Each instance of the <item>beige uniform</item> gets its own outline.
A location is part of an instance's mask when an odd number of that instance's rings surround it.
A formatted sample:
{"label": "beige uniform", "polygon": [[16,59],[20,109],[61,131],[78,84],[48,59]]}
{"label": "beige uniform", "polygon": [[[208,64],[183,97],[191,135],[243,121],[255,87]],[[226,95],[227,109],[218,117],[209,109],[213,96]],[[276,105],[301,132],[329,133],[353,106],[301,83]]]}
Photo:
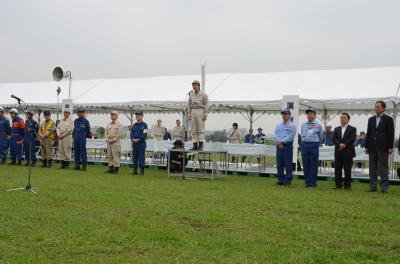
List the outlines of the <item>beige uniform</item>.
{"label": "beige uniform", "polygon": [[187,106],[188,110],[188,113],[191,117],[191,130],[192,138],[193,142],[205,142],[205,121],[202,119],[207,117],[208,113],[208,96],[200,90],[198,93],[199,94],[191,93]]}
{"label": "beige uniform", "polygon": [[236,130],[231,129],[229,133],[229,142],[233,144],[241,144],[241,135],[239,129],[234,129]]}
{"label": "beige uniform", "polygon": [[179,140],[184,141],[185,133],[185,131],[183,127],[181,126],[176,126],[173,128],[172,135],[172,139],[175,140]]}
{"label": "beige uniform", "polygon": [[116,167],[114,168],[120,167],[121,145],[120,141],[124,136],[125,132],[124,131],[123,126],[119,121],[115,121],[115,124],[114,122],[110,122],[107,126],[105,132],[105,136],[108,141],[113,141],[113,143],[107,143],[107,152],[108,166],[111,167],[111,166]]}
{"label": "beige uniform", "polygon": [[41,155],[42,159],[47,160],[51,160],[53,155],[52,154],[54,137],[53,137],[55,130],[55,122],[51,119],[47,121],[46,120],[42,121],[42,122],[40,126],[40,130],[39,135],[41,139]]}
{"label": "beige uniform", "polygon": [[153,135],[154,139],[159,140],[163,140],[164,132],[165,134],[165,129],[163,125],[158,126],[158,124],[155,124],[153,127]]}
{"label": "beige uniform", "polygon": [[70,118],[65,119],[64,117],[59,123],[57,127],[57,134],[59,138],[59,150],[60,160],[63,161],[69,161],[71,160],[72,140],[72,134],[74,129],[74,125],[72,119]]}

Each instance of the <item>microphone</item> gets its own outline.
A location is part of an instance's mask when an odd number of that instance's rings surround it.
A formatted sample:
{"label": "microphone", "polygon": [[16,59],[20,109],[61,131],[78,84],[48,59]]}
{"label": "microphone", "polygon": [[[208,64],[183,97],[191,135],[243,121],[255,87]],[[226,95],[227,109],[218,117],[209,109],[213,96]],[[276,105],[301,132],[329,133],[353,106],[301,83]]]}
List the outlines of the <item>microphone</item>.
{"label": "microphone", "polygon": [[25,102],[23,100],[16,96],[12,94],[11,97],[12,98],[17,100],[18,102],[19,105],[20,103],[21,102]]}

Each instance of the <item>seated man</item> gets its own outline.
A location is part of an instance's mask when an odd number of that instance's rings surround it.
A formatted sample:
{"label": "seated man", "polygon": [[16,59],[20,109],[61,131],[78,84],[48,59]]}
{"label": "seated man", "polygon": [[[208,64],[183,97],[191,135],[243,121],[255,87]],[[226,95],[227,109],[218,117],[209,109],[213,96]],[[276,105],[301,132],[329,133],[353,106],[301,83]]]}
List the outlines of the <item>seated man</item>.
{"label": "seated man", "polygon": [[[171,151],[170,154],[170,160],[169,158],[170,166],[170,172],[182,172],[183,170],[183,164],[185,164],[186,166],[187,162],[188,162],[185,154],[181,152],[177,151]],[[172,149],[175,150],[183,150],[183,143],[181,140],[177,140],[172,144],[174,145]]]}

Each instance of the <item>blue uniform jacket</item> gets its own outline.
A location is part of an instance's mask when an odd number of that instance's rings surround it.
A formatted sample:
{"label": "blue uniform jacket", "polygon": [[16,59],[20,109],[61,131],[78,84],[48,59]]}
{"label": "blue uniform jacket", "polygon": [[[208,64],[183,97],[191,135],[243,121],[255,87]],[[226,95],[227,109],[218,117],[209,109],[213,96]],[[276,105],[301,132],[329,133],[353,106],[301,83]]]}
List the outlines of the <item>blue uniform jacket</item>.
{"label": "blue uniform jacket", "polygon": [[147,133],[148,127],[146,123],[142,121],[140,122],[136,122],[132,127],[130,137],[131,140],[135,139],[139,139],[139,142],[137,143],[146,144]]}
{"label": "blue uniform jacket", "polygon": [[32,139],[36,139],[36,136],[39,130],[39,127],[38,122],[33,119],[28,119],[25,121],[24,134],[24,138],[25,140]]}
{"label": "blue uniform jacket", "polygon": [[83,139],[90,138],[91,136],[90,125],[89,121],[85,118],[76,118],[74,122],[74,126],[73,135],[74,139],[76,139],[81,138],[79,139],[85,138]]}
{"label": "blue uniform jacket", "polygon": [[9,135],[11,134],[11,127],[10,123],[8,119],[4,117],[1,117],[0,120],[0,136]]}

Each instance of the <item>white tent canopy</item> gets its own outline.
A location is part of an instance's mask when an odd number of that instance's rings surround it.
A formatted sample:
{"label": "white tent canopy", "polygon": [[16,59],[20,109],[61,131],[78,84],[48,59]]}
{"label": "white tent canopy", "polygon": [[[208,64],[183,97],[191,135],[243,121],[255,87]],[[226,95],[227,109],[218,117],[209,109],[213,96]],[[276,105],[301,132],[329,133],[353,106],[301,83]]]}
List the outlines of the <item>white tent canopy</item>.
{"label": "white tent canopy", "polygon": [[[286,72],[232,74],[228,73],[207,75],[206,82],[206,91],[209,96],[211,113],[276,113],[282,106],[281,99],[283,95],[300,95],[300,109],[303,110],[309,107],[313,107],[325,113],[336,113],[343,110],[358,114],[369,113],[375,100],[382,99],[388,102],[388,110],[392,111],[399,100],[396,96],[397,89],[400,79],[400,67],[384,67],[356,69]],[[86,108],[91,113],[105,113],[113,109],[129,113],[138,109],[151,113],[181,113],[183,109],[185,100],[185,94],[191,90],[191,82],[195,79],[200,79],[200,75],[184,75],[126,79],[72,80],[72,98],[75,104]],[[21,83],[1,83],[0,87],[3,95],[0,100],[0,104],[10,107],[15,106],[15,101],[10,98],[11,93],[19,96],[31,107],[38,110],[50,109],[55,110],[59,107],[56,103],[56,90],[59,84],[62,89],[61,98],[66,98],[68,94],[68,85],[66,81],[59,83],[51,82]]]}

